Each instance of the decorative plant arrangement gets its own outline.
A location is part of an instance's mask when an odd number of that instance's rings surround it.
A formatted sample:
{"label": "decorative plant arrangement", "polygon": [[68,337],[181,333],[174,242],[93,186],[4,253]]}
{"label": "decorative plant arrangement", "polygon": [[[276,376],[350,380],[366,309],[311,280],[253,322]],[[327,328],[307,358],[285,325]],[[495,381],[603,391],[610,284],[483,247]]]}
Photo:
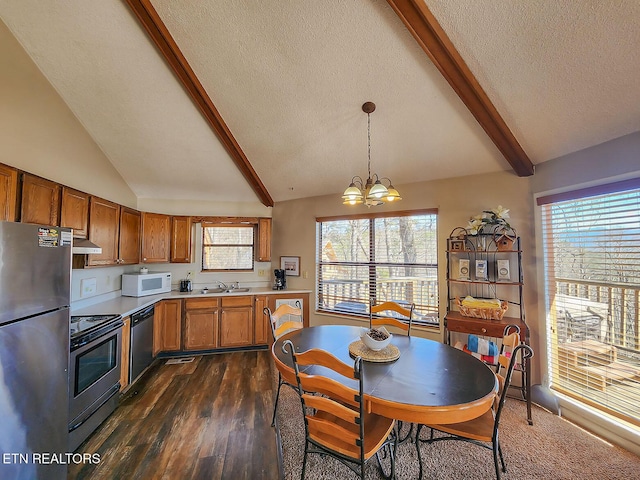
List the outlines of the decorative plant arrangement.
{"label": "decorative plant arrangement", "polygon": [[468,234],[475,235],[485,233],[494,233],[499,230],[501,231],[512,230],[515,234],[515,231],[508,222],[507,219],[510,218],[509,211],[500,205],[498,207],[492,210],[484,210],[478,215],[471,217],[471,218],[466,228]]}
{"label": "decorative plant arrangement", "polygon": [[498,250],[511,250],[517,237],[516,230],[509,223],[507,219],[510,218],[509,210],[500,205],[492,210],[484,210],[478,215],[471,218],[466,228],[466,232],[470,235],[487,234],[493,234],[493,240]]}

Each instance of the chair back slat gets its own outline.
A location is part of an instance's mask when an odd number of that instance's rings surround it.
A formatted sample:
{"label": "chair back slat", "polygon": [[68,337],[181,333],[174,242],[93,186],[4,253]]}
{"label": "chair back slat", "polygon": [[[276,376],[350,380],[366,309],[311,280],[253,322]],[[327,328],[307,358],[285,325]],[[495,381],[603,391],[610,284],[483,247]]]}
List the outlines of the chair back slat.
{"label": "chair back slat", "polygon": [[347,387],[332,379],[316,375],[307,375],[301,372],[300,376],[301,384],[306,391],[310,391],[335,398],[343,405],[350,405],[353,407],[358,407],[357,391]]}
{"label": "chair back slat", "polygon": [[283,323],[275,329],[274,334],[276,339],[280,338],[281,336],[290,331],[297,330],[303,328],[301,322],[293,321],[288,321]]}
{"label": "chair back slat", "polygon": [[359,421],[359,412],[342,404],[323,396],[305,394],[304,398],[306,406],[314,409],[318,412],[325,412],[335,416],[345,421],[346,423],[355,424]]}
{"label": "chair back slat", "polygon": [[[415,308],[415,304],[412,303],[408,309],[395,302],[386,301],[378,305],[370,304],[369,314],[370,324],[370,328],[383,325],[396,327],[410,335],[411,327],[413,318],[413,312]],[[396,312],[404,318],[400,319],[386,315],[373,317],[377,314],[388,311]]]}
{"label": "chair back slat", "polygon": [[521,343],[519,326],[512,324],[505,326],[502,342],[500,350],[496,372],[501,373],[503,369],[507,369],[515,347]]}
{"label": "chair back slat", "polygon": [[[301,308],[294,307],[288,304],[282,304],[273,312],[271,312],[270,308],[266,307],[263,310],[263,314],[269,318],[272,336],[274,341],[278,339],[283,335],[291,331],[303,328],[303,321]],[[300,321],[289,320],[282,322],[283,317],[291,315],[299,317]]]}
{"label": "chair back slat", "polygon": [[319,365],[330,369],[347,378],[356,379],[354,367],[347,365],[330,353],[324,350],[318,349],[312,349],[305,352],[300,352],[296,353],[296,362],[300,365]]}
{"label": "chair back slat", "polygon": [[355,452],[359,451],[359,435],[341,427],[332,422],[312,417],[306,417],[306,422],[308,430],[308,437],[320,444],[328,447],[332,450],[348,457],[353,457]]}

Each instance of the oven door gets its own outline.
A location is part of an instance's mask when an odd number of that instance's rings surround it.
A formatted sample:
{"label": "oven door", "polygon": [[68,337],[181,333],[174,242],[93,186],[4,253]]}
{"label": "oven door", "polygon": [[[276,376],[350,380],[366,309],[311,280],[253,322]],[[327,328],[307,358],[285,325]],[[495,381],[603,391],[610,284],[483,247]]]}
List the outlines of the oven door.
{"label": "oven door", "polygon": [[98,403],[105,393],[113,388],[120,381],[122,338],[122,327],[118,328],[86,344],[71,352],[69,374],[70,386],[69,390],[70,404],[69,412],[70,426],[77,424],[78,417],[82,416],[86,418],[92,413],[89,409],[94,410],[100,407]]}

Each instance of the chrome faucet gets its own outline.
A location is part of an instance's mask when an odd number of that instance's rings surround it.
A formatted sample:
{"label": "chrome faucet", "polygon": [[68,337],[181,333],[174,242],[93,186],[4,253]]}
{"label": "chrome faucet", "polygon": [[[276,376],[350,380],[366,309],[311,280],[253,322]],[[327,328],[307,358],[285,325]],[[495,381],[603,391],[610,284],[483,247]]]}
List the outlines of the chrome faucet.
{"label": "chrome faucet", "polygon": [[236,282],[233,282],[229,288],[229,290],[231,290],[239,288],[239,284],[236,280]]}

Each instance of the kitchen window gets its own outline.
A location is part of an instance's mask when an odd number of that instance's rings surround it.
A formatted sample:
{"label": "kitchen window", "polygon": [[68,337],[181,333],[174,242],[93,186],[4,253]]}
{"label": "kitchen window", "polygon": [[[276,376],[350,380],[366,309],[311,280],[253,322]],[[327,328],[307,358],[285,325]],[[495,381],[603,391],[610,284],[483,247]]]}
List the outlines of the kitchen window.
{"label": "kitchen window", "polygon": [[544,247],[544,268],[546,301],[548,373],[550,387],[583,403],[636,425],[640,423],[640,179],[636,179],[538,198],[537,203],[541,206]]}
{"label": "kitchen window", "polygon": [[254,267],[254,248],[255,226],[249,224],[245,225],[233,224],[203,224],[202,271],[252,271]]}
{"label": "kitchen window", "polygon": [[318,311],[368,317],[369,306],[371,302],[378,304],[388,300],[403,304],[415,304],[414,323],[438,325],[437,234],[437,210],[421,210],[400,213],[396,212],[342,217],[317,218],[316,268],[317,274],[317,290],[316,307]]}

